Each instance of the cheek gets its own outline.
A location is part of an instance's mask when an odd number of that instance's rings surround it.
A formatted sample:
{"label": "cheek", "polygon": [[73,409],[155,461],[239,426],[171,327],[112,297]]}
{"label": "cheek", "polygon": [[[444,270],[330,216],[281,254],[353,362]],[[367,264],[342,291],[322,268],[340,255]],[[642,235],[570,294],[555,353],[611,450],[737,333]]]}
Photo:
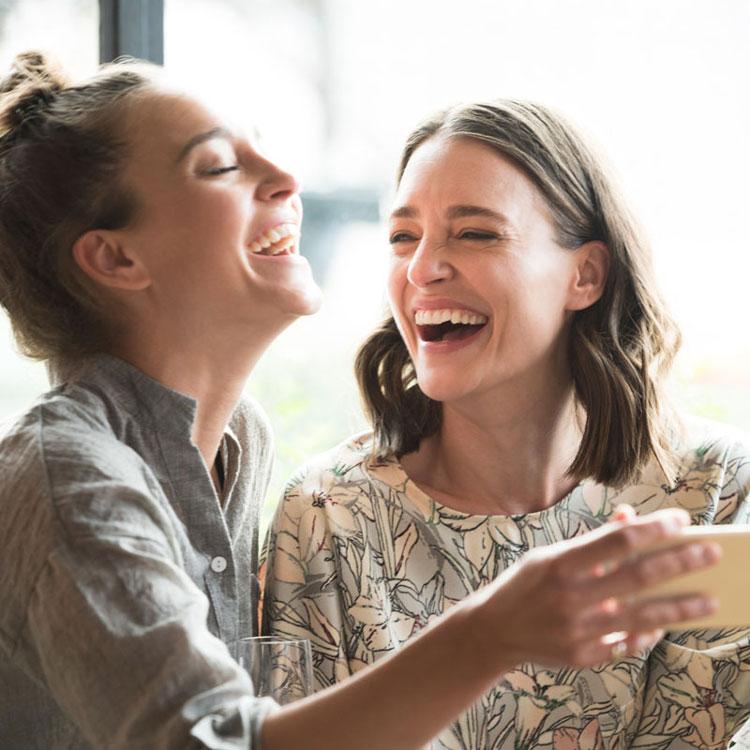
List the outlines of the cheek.
{"label": "cheek", "polygon": [[390,308],[392,314],[402,338],[411,352],[410,337],[404,327],[407,314],[407,306],[408,302],[405,294],[408,284],[406,278],[406,265],[397,261],[391,261],[389,268],[386,286],[388,301]]}
{"label": "cheek", "polygon": [[386,285],[386,289],[388,301],[395,316],[397,315],[401,307],[405,304],[404,295],[406,284],[406,269],[405,264],[395,259],[391,259],[389,263]]}
{"label": "cheek", "polygon": [[519,337],[532,350],[544,350],[560,341],[565,331],[568,314],[566,311],[565,294],[561,291],[560,284],[548,278],[539,278],[536,283],[526,288],[518,301]]}
{"label": "cheek", "polygon": [[195,211],[185,211],[184,221],[205,236],[213,233],[224,236],[229,235],[247,227],[252,218],[248,209],[243,201],[228,195],[217,195],[198,204]]}

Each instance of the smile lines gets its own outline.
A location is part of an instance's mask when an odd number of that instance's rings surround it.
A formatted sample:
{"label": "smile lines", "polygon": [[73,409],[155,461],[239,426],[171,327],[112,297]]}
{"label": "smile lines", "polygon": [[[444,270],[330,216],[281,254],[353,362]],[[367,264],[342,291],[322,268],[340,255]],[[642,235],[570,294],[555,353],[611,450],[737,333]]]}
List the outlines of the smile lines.
{"label": "smile lines", "polygon": [[269,230],[250,244],[249,249],[251,253],[265,255],[278,255],[287,252],[293,252],[299,232],[299,227],[291,223],[283,223]]}

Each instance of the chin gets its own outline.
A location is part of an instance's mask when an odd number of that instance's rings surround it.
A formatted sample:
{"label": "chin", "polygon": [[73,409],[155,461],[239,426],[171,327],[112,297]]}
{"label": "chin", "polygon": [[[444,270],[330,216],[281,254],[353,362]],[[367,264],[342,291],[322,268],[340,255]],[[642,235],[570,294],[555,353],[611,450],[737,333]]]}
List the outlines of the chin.
{"label": "chin", "polygon": [[303,286],[295,288],[289,291],[282,305],[283,309],[285,313],[294,317],[299,317],[312,315],[319,311],[322,303],[322,293],[319,287],[312,281]]}
{"label": "chin", "polygon": [[466,395],[467,390],[465,382],[452,382],[452,380],[442,377],[441,378],[425,376],[425,377],[418,376],[417,380],[420,390],[429,398],[438,402],[447,402],[456,400]]}
{"label": "chin", "polygon": [[418,384],[423,393],[431,399],[440,402],[457,402],[468,397],[476,396],[486,391],[495,381],[494,377],[488,380],[485,363],[480,359],[467,362],[442,362],[426,361],[418,359],[415,363],[415,373]]}

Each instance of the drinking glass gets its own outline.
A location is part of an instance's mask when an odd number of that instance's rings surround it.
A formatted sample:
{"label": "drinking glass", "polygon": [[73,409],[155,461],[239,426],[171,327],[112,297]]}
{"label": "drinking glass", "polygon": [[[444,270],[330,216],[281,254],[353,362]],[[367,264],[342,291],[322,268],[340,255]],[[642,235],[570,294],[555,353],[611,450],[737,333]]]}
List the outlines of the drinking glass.
{"label": "drinking glass", "polygon": [[235,659],[250,674],[256,696],[269,696],[282,705],[312,694],[312,661],[310,641],[306,639],[294,640],[287,640],[272,636],[256,636],[241,639],[235,642]]}

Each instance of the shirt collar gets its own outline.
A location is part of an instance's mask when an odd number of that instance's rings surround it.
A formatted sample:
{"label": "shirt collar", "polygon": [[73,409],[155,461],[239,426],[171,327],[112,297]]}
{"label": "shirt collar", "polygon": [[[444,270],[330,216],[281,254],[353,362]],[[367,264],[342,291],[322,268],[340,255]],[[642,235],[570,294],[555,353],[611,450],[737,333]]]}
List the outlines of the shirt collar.
{"label": "shirt collar", "polygon": [[120,410],[136,418],[142,423],[150,423],[151,427],[161,433],[190,438],[197,411],[197,401],[193,398],[175,390],[147,375],[137,368],[121,359],[110,355],[100,354],[91,358],[68,385],[68,388],[79,384],[95,390],[104,390],[110,400],[116,401]]}

